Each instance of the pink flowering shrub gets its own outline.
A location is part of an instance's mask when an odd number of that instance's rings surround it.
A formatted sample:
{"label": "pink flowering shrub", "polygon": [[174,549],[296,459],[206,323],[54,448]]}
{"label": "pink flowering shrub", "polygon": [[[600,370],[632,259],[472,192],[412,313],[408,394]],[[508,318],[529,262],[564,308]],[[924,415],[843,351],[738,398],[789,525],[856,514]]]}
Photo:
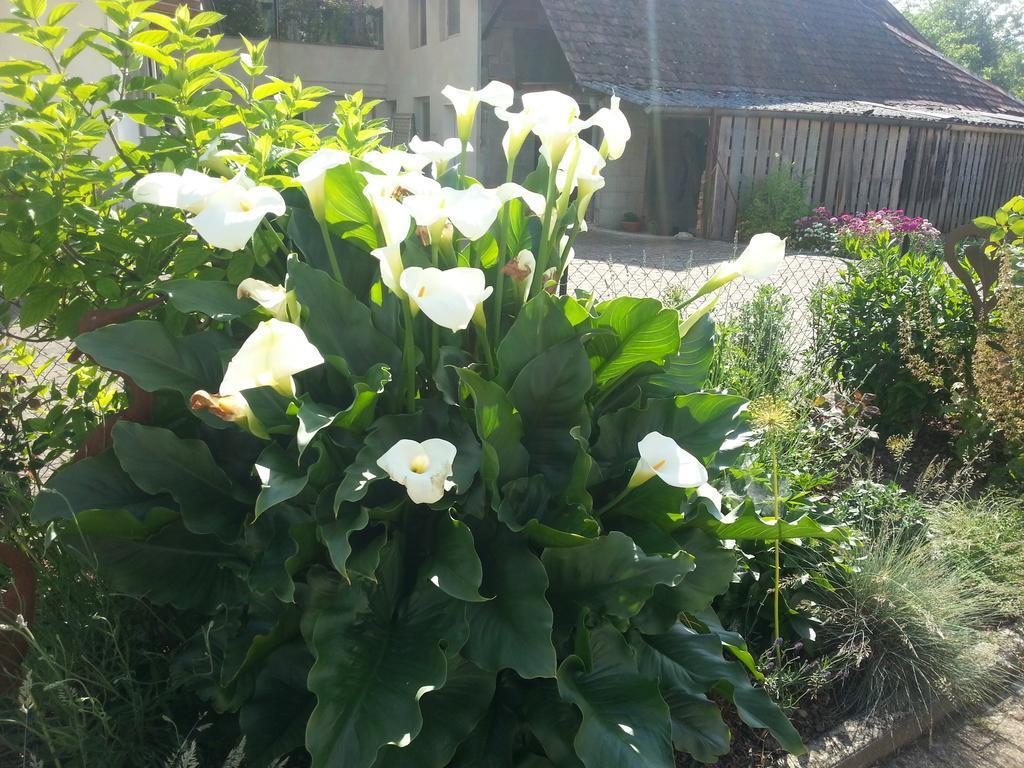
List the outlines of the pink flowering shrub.
{"label": "pink flowering shrub", "polygon": [[926,218],[908,216],[903,210],[881,209],[865,213],[834,215],[825,207],[815,208],[812,214],[797,220],[794,224],[796,245],[801,248],[813,249],[838,255],[853,255],[860,251],[863,245],[882,238],[888,240],[910,237],[910,250],[917,252],[931,252],[941,245],[941,232]]}

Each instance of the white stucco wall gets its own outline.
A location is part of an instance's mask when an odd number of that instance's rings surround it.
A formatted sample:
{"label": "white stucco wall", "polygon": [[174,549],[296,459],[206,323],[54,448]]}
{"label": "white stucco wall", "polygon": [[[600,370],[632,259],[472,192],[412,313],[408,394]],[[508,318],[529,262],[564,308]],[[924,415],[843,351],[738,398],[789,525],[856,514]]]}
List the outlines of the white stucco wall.
{"label": "white stucco wall", "polygon": [[[454,114],[441,92],[446,85],[451,84],[461,88],[480,87],[480,0],[460,0],[460,33],[445,39],[442,28],[444,0],[427,0],[427,45],[413,48],[410,21],[410,0],[386,0],[384,15],[384,43],[386,59],[387,98],[395,102],[395,111],[399,113],[414,113],[417,98],[430,98],[430,139],[439,140],[455,135]],[[475,173],[476,162],[471,155],[468,164],[470,173]]]}
{"label": "white stucco wall", "polygon": [[605,171],[606,185],[596,196],[592,205],[593,222],[600,227],[617,228],[624,213],[631,212],[643,215],[644,209],[650,128],[648,115],[642,111],[623,104],[623,108],[631,127],[631,138],[622,157],[608,164]]}

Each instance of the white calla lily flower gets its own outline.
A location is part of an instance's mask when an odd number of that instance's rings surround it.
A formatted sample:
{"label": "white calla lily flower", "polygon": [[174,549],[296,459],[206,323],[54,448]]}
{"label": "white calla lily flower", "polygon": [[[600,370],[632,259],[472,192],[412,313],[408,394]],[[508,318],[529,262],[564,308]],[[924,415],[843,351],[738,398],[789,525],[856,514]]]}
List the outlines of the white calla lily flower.
{"label": "white calla lily flower", "polygon": [[134,200],[138,202],[176,208],[194,214],[201,213],[210,196],[224,185],[232,182],[224,178],[213,177],[187,168],[182,174],[160,172],[148,174],[138,181],[132,191]]}
{"label": "white calla lily flower", "polygon": [[391,480],[405,487],[410,500],[417,504],[431,504],[441,500],[446,492],[456,485],[451,479],[457,450],[455,445],[443,439],[433,438],[422,442],[406,439],[399,440],[377,460],[377,465],[386,472]]}
{"label": "white calla lily flower", "polygon": [[244,422],[249,421],[251,413],[243,395],[244,390],[267,386],[288,397],[295,396],[294,374],[324,364],[324,359],[316,347],[311,344],[299,326],[275,318],[262,322],[246,340],[228,365],[217,394],[211,394],[202,390],[193,394],[190,403],[193,410],[207,409],[224,420]]}
{"label": "white calla lily flower", "polygon": [[405,298],[405,293],[400,286],[400,279],[404,269],[400,244],[396,243],[372,250],[371,254],[380,261],[381,277],[382,283],[400,298]]}
{"label": "white calla lily flower", "polygon": [[518,155],[531,132],[535,123],[535,116],[525,110],[517,113],[501,108],[495,108],[495,115],[501,120],[507,123],[508,127],[503,137],[502,146],[507,162],[512,163]]}
{"label": "white calla lily flower", "polygon": [[412,220],[407,209],[401,201],[411,194],[423,194],[440,188],[437,182],[420,174],[413,173],[390,176],[364,173],[367,182],[363,192],[372,205],[383,232],[386,245],[400,244],[408,235]]}
{"label": "white calla lily flower", "polygon": [[297,316],[297,307],[293,294],[287,291],[284,286],[271,284],[255,278],[246,278],[237,287],[237,299],[250,298],[277,319],[287,321],[293,316]]}
{"label": "white calla lily flower", "polygon": [[546,157],[552,167],[558,167],[571,143],[588,124],[580,119],[580,109],[578,104],[572,97],[557,91],[540,91],[522,95],[524,111],[533,117],[534,121],[532,131],[540,140]]}
{"label": "white calla lily flower", "polygon": [[321,148],[300,163],[297,168],[297,180],[304,190],[309,200],[312,211],[318,221],[322,221],[325,213],[325,178],[327,171],[332,168],[350,163],[350,156],[348,152],[339,149]]}
{"label": "white calla lily flower", "polygon": [[775,273],[781,266],[785,257],[786,241],[774,234],[768,233],[756,234],[734,264],[735,268],[745,277],[753,279],[761,279],[769,277]]}
{"label": "white calla lily flower", "polygon": [[284,201],[278,190],[265,186],[255,186],[251,180],[241,174],[237,177],[221,185],[207,197],[201,211],[187,220],[209,245],[231,251],[239,251],[247,245],[263,218],[269,214],[280,216],[287,210]]}
{"label": "white calla lily flower", "polygon": [[631,130],[627,119],[620,108],[620,98],[612,95],[610,108],[601,108],[587,121],[588,125],[600,127],[604,135],[600,151],[602,156],[615,161],[621,157],[631,136]]}
{"label": "white calla lily flower", "polygon": [[454,331],[464,330],[471,322],[477,309],[491,294],[493,289],[487,286],[484,273],[481,269],[460,267],[442,271],[436,268],[408,267],[401,273],[400,285],[407,295],[414,311],[422,311],[432,321],[438,325]]}
{"label": "white calla lily flower", "polygon": [[363,155],[359,159],[387,176],[395,176],[403,172],[419,172],[431,161],[427,158],[418,154],[393,149],[388,151],[372,150]]}
{"label": "white calla lily flower", "polygon": [[519,198],[523,200],[534,215],[543,216],[546,205],[546,201],[543,195],[533,192],[514,182],[507,182],[502,184],[494,190],[503,204],[512,199]]}
{"label": "white calla lily flower", "polygon": [[448,84],[441,93],[451,101],[456,113],[459,140],[464,144],[468,144],[471,135],[476,113],[480,102],[486,103],[496,108],[506,109],[511,106],[515,98],[513,89],[508,85],[499,81],[492,81],[479,90],[471,89],[460,89]]}
{"label": "white calla lily flower", "polygon": [[494,190],[475,184],[464,190],[437,187],[422,194],[416,194],[405,197],[402,202],[419,227],[426,228],[433,242],[438,236],[448,220],[467,239],[475,241],[486,235],[497,218],[503,204],[514,198],[522,198],[537,215],[542,215],[545,202],[543,196],[529,191],[517,184],[507,182]]}
{"label": "white calla lily flower", "polygon": [[657,476],[670,486],[681,488],[699,488],[708,482],[708,474],[706,469],[697,458],[680,447],[673,439],[658,432],[651,432],[638,443],[640,459],[627,487],[634,488]]}
{"label": "white calla lily flower", "polygon": [[594,195],[605,186],[605,180],[601,173],[606,163],[600,152],[587,142],[580,141],[580,154],[576,166],[576,176],[575,183],[578,191],[577,204],[577,218],[578,224],[584,222],[587,210]]}
{"label": "white calla lily flower", "polygon": [[[409,148],[414,154],[428,159],[433,165],[433,174],[436,179],[445,172],[449,163],[461,154],[462,146],[458,138],[448,138],[443,144],[433,141],[422,141],[418,136],[414,136],[409,143]],[[467,145],[466,152],[473,152],[472,145]]]}

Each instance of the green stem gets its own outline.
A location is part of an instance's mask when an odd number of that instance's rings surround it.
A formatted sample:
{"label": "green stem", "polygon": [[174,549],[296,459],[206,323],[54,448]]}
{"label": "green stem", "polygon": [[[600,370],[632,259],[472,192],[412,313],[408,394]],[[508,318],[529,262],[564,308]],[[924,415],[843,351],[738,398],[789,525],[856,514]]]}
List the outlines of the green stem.
{"label": "green stem", "polygon": [[344,282],[328,228],[325,221],[320,221],[319,223],[326,249],[333,273],[338,282]]}
{"label": "green stem", "polygon": [[[436,371],[439,361],[440,337],[440,328],[436,323],[432,323],[431,334],[431,342],[430,359],[431,371]],[[435,268],[439,268],[439,247],[432,239],[431,246],[432,263]]]}
{"label": "green stem", "polygon": [[412,312],[408,301],[403,301],[404,323],[404,339],[403,362],[405,370],[406,400],[407,409],[410,414],[415,412],[416,390],[416,366],[414,333]]}
{"label": "green stem", "polygon": [[467,141],[461,141],[461,148],[459,166],[459,177],[460,181],[459,188],[464,190],[465,186],[467,151]]}
{"label": "green stem", "polygon": [[613,508],[629,494],[633,489],[628,485],[623,490],[610,501],[602,507],[600,509],[597,514],[598,518],[602,517],[607,511]]}
{"label": "green stem", "polygon": [[[492,311],[492,322],[493,342],[496,346],[500,342],[502,321],[503,303],[505,284],[506,280],[503,271],[507,254],[510,220],[509,205],[502,208],[501,235],[495,280],[495,299]],[[505,183],[511,182],[514,174],[514,160],[509,160]]]}
{"label": "green stem", "polygon": [[548,266],[549,235],[548,230],[551,224],[551,219],[556,188],[557,167],[549,169],[549,174],[546,197],[546,203],[541,235],[541,244],[536,261],[536,267],[531,286],[531,295],[535,295],[543,288],[543,275]]}
{"label": "green stem", "polygon": [[[780,601],[781,579],[781,564],[780,560],[781,538],[777,535],[775,541],[774,550],[775,566],[774,615],[774,643],[777,669],[781,669],[782,658],[781,643]],[[771,450],[772,458],[773,492],[773,512],[777,529],[781,533],[780,507],[778,483],[778,466],[776,445],[773,437]]]}
{"label": "green stem", "polygon": [[279,246],[286,255],[291,252],[280,233],[276,229],[265,217],[263,223],[265,227],[273,236]]}

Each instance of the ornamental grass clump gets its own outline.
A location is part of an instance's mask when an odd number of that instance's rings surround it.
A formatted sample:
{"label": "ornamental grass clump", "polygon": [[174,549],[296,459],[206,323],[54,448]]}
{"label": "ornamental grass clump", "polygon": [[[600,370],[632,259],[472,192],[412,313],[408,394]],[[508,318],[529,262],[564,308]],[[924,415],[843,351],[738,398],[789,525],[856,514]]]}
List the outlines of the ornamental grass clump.
{"label": "ornamental grass clump", "polygon": [[[741,639],[721,634],[710,604],[732,581],[737,557],[722,541],[749,537],[799,539],[844,535],[808,520],[766,520],[750,503],[729,513],[711,482],[735,464],[751,436],[743,397],[700,391],[712,356],[708,313],[718,287],[745,276],[765,276],[784,257],[781,239],[763,235],[695,295],[708,300],[684,316],[652,299],[555,296],[605,166],[622,154],[630,129],[616,99],[586,120],[571,96],[551,91],[525,94],[517,112],[511,87],[494,82],[479,90],[444,89],[456,110],[460,136],[436,145],[415,140],[407,150],[384,150],[365,140],[357,122],[339,120],[337,136],[322,136],[293,119],[304,143],[280,146],[268,136],[235,134],[219,171],[203,171],[199,153],[113,185],[139,229],[171,214],[188,228],[177,246],[206,255],[153,282],[143,315],[80,335],[77,346],[100,365],[124,374],[156,399],[148,418],[113,424],[109,449],[62,468],[47,484],[34,506],[35,521],[54,525],[62,545],[86,551],[113,588],[174,609],[192,638],[180,663],[201,674],[194,691],[216,712],[234,716],[251,765],[304,754],[314,767],[477,766],[497,759],[508,765],[673,766],[673,747],[708,762],[730,750],[719,702],[796,753],[802,740],[766,693]],[[466,174],[469,143],[479,111],[492,108],[506,123],[507,182],[492,189]],[[178,59],[152,44],[158,77],[148,86],[157,94],[183,77]],[[530,132],[542,147],[533,173],[517,182],[511,172]],[[579,136],[588,127],[601,143],[592,146]],[[247,269],[210,269],[226,260]],[[182,9],[173,24],[192,24]]]}

